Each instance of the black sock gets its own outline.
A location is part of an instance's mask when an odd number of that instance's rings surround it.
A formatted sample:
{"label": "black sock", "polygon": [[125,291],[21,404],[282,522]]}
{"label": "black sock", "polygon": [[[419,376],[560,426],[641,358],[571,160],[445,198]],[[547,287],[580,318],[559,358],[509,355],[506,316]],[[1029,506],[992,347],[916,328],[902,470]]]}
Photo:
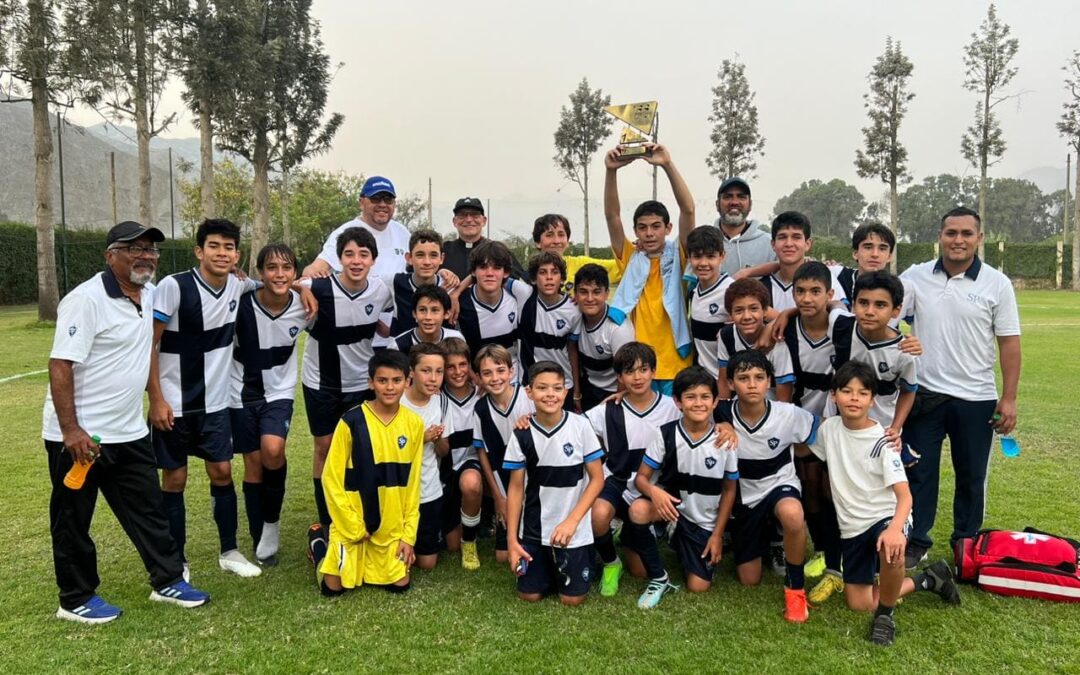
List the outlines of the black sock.
{"label": "black sock", "polygon": [[261,538],[263,526],[262,500],[263,484],[243,481],[242,488],[245,501],[245,510],[248,523],[249,533],[254,546],[257,546]]}
{"label": "black sock", "polygon": [[283,462],[282,467],[275,469],[263,468],[262,499],[262,518],[265,523],[275,523],[279,521],[285,493],[287,470],[287,462]]}
{"label": "black sock", "polygon": [[170,533],[177,544],[181,561],[186,563],[185,549],[186,539],[186,510],[183,491],[177,492],[163,491],[163,501],[169,525]]}
{"label": "black sock", "polygon": [[630,527],[632,534],[631,543],[627,544],[641,557],[648,578],[654,580],[667,579],[667,574],[660,557],[656,539],[651,525],[642,525],[634,523],[624,523],[624,531]]}
{"label": "black sock", "polygon": [[228,485],[219,486],[215,485],[210,485],[211,503],[213,516],[218,529],[221,554],[237,548],[236,534],[237,530],[237,498],[234,485],[231,481]]}
{"label": "black sock", "polygon": [[594,542],[595,548],[601,560],[605,565],[617,562],[618,558],[611,529],[609,529],[602,535],[596,536]]}
{"label": "black sock", "polygon": [[888,606],[880,602],[875,612],[875,617],[884,615],[887,616],[893,616],[894,606]]}
{"label": "black sock", "polygon": [[795,564],[785,559],[786,573],[785,583],[787,587],[793,590],[801,590],[805,587],[804,567],[804,563]]}
{"label": "black sock", "polygon": [[328,533],[331,522],[331,518],[326,503],[325,495],[323,491],[321,478],[313,478],[314,492],[315,502],[319,521]]}

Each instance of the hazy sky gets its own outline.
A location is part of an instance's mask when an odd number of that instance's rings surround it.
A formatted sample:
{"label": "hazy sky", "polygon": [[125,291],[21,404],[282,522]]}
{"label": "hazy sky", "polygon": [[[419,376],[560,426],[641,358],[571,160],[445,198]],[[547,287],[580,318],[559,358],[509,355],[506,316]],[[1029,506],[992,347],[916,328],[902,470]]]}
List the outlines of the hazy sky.
{"label": "hazy sky", "polygon": [[[331,59],[343,63],[331,87],[330,109],[346,115],[331,152],[312,161],[313,167],[387,175],[403,193],[426,193],[428,177],[433,179],[436,224],[448,226],[450,205],[457,196],[472,195],[491,200],[494,229],[527,234],[533,217],[549,210],[564,211],[575,225],[574,240],[580,240],[580,191],[554,167],[552,139],[560,108],[583,75],[619,103],[656,99],[660,102],[661,136],[688,181],[699,207],[699,220],[713,219],[716,181],[706,168],[712,88],[720,61],[737,55],[746,65],[767,146],[752,185],[757,218],[768,217],[776,200],[805,180],[839,178],[855,183],[871,201],[880,197],[883,185],[857,178],[852,164],[866,120],[862,98],[868,73],[888,34],[900,42],[915,68],[910,88],[917,94],[901,132],[915,179],[938,173],[974,173],[959,154],[960,135],[972,119],[977,96],[963,89],[962,49],[985,15],[987,2],[961,1],[689,2],[552,0],[542,3],[479,1],[370,3],[316,0],[314,8]],[[998,4],[999,14],[1020,41],[1016,76],[1008,91],[1024,95],[997,108],[1009,149],[991,175],[1014,176],[1032,168],[1065,165],[1066,146],[1054,127],[1064,99],[1061,65],[1080,44],[1080,1],[1009,0]],[[649,196],[648,172],[643,164],[625,170],[624,207]],[[599,152],[593,164],[593,243],[607,242],[599,204],[603,167]],[[172,88],[165,103],[179,109],[178,87]],[[169,135],[196,135],[187,122]]]}

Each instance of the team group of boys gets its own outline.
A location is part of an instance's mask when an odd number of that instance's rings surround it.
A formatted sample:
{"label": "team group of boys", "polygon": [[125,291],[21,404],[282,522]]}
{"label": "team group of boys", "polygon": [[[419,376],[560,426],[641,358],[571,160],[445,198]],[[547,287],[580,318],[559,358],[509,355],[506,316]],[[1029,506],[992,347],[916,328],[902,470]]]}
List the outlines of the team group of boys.
{"label": "team group of boys", "polygon": [[[296,339],[308,331],[301,376],[308,422],[314,441],[313,475],[318,521],[308,532],[309,552],[325,596],[368,584],[399,593],[409,588],[411,568],[433,569],[443,549],[460,550],[464,569],[480,568],[477,541],[485,493],[495,517],[495,558],[516,572],[518,595],[528,601],[556,593],[565,604],[581,604],[599,572],[601,596],[615,595],[623,569],[649,580],[638,607],[652,609],[675,587],[660,558],[659,541],[665,537],[683,567],[686,589],[707,591],[724,550],[731,547],[740,584],[756,585],[766,565],[785,575],[785,619],[804,623],[809,608],[842,589],[851,608],[875,612],[870,639],[888,645],[894,637],[893,609],[903,594],[931,590],[952,604],[960,601],[947,563],[934,563],[912,578],[905,577],[905,535],[912,503],[904,470],[918,455],[898,442],[916,390],[915,359],[922,347],[895,329],[905,298],[903,282],[884,271],[896,241],[887,227],[865,224],[853,234],[854,270],[806,260],[812,242],[809,220],[794,211],[777,215],[770,233],[778,261],[731,276],[721,273],[726,239],[715,227],[695,227],[691,195],[662,145],[645,159],[665,170],[680,208],[677,237],[664,204],[645,201],[633,213],[633,243],[626,236],[619,213],[616,171],[627,164],[615,149],[606,158],[605,211],[621,282],[610,296],[608,270],[599,264],[578,264],[571,279],[562,253],[569,242],[569,223],[559,215],[540,218],[533,235],[540,251],[528,264],[529,282],[511,278],[513,256],[503,243],[485,240],[471,251],[468,276],[448,291],[441,275],[442,239],[432,231],[413,232],[406,259],[412,270],[386,280],[369,273],[381,251],[366,228],[349,227],[335,241],[342,269],[324,278],[297,280],[297,259],[288,247],[275,243],[257,253],[261,284],[231,274],[239,259],[240,230],[227,221],[207,220],[197,231],[199,268],[165,278],[154,293],[156,352],[150,376],[151,416],[170,528],[183,554],[185,535],[184,489],[189,454],[206,460],[223,569],[247,577],[261,572],[237,547],[237,500],[229,464],[234,450],[244,454],[244,500],[255,557],[262,566],[276,563],[286,471],[285,449],[297,376]],[[827,570],[808,597],[805,588],[806,530]]]}

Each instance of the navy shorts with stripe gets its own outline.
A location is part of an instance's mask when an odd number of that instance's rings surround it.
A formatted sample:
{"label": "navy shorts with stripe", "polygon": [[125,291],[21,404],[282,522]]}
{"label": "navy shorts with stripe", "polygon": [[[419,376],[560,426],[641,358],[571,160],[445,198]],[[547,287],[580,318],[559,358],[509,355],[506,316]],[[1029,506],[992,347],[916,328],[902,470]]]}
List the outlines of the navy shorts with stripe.
{"label": "navy shorts with stripe", "polygon": [[617,480],[614,476],[608,476],[604,482],[603,488],[598,498],[606,501],[611,504],[614,509],[614,517],[621,519],[625,523],[630,523],[629,512],[629,505],[626,501],[624,494],[626,487],[626,481]]}
{"label": "navy shorts with stripe", "polygon": [[281,399],[276,401],[248,404],[241,408],[229,408],[233,447],[235,452],[245,454],[261,449],[261,436],[268,435],[287,439],[293,412],[293,401],[289,399]]}
{"label": "navy shorts with stripe", "polygon": [[670,541],[672,547],[675,551],[684,570],[687,575],[692,574],[706,581],[712,581],[715,571],[715,567],[709,564],[707,560],[701,557],[707,545],[712,532],[690,522],[684,517],[680,517],[676,525],[675,531]]}
{"label": "navy shorts with stripe", "polygon": [[753,507],[747,507],[741,504],[736,504],[733,514],[732,535],[735,565],[740,565],[762,557],[769,553],[771,541],[774,537],[777,530],[778,523],[775,517],[775,507],[781,499],[790,498],[801,499],[801,492],[792,485],[782,485],[775,488]]}
{"label": "navy shorts with stripe", "polygon": [[570,597],[579,597],[587,594],[591,584],[591,565],[593,557],[593,547],[589,545],[573,548],[563,548],[544,546],[536,542],[523,542],[522,546],[532,558],[524,575],[517,577],[517,589],[519,593],[548,595],[554,593]]}
{"label": "navy shorts with stripe", "polygon": [[305,385],[303,389],[303,394],[310,433],[315,437],[319,437],[332,435],[342,415],[347,411],[365,401],[374,399],[371,390],[355,392],[341,392],[312,389]]}
{"label": "navy shorts with stripe", "polygon": [[[888,517],[879,521],[864,532],[854,537],[840,540],[840,546],[842,559],[843,579],[845,583],[856,584],[873,584],[880,568],[880,561],[877,546],[878,537],[891,525],[892,518]],[[904,531],[905,538],[909,535],[909,526],[905,524]]]}
{"label": "navy shorts with stripe", "polygon": [[174,419],[173,429],[166,431],[152,429],[152,438],[155,454],[159,468],[167,470],[178,469],[187,465],[189,456],[193,456],[209,462],[230,462],[233,456],[232,438],[229,411],[225,409],[211,413],[190,413]]}
{"label": "navy shorts with stripe", "polygon": [[442,512],[443,497],[419,505],[419,520],[414,551],[416,555],[437,555],[443,547]]}

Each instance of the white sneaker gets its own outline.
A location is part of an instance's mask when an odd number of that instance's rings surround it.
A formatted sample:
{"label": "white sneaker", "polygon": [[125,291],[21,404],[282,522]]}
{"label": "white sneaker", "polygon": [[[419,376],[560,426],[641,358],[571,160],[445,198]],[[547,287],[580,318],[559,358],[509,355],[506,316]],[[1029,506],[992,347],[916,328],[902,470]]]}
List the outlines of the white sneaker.
{"label": "white sneaker", "polygon": [[260,567],[248,561],[237,549],[233,549],[222,554],[219,558],[219,564],[222,570],[228,571],[243,577],[256,577],[260,575],[262,571]]}
{"label": "white sneaker", "polygon": [[279,548],[280,532],[280,521],[273,523],[264,523],[262,533],[256,549],[255,555],[258,560],[265,560],[270,558],[277,554]]}
{"label": "white sneaker", "polygon": [[185,582],[190,583],[191,576],[191,572],[189,563],[183,562],[182,577]]}

